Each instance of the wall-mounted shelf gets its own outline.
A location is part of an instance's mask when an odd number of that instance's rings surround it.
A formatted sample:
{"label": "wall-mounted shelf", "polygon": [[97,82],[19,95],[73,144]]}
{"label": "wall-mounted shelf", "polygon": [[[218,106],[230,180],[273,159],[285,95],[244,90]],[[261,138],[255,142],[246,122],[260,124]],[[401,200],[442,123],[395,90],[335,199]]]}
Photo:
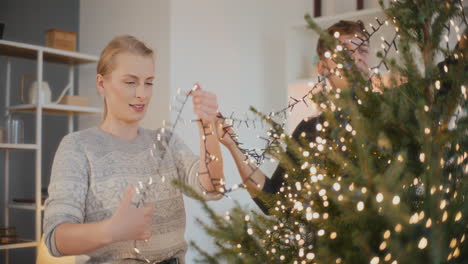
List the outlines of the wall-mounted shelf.
{"label": "wall-mounted shelf", "polygon": [[30,247],[36,247],[38,246],[38,242],[34,241],[24,241],[26,242],[22,242],[7,244],[0,244],[0,250],[7,249],[27,248]]}
{"label": "wall-mounted shelf", "polygon": [[[52,104],[45,104],[47,105],[42,105],[42,109],[44,113],[53,114],[71,114],[69,113],[78,114],[94,114],[103,112],[100,108],[91,107],[75,106],[70,105]],[[35,112],[37,109],[37,105],[30,104],[21,105],[13,106],[9,108],[11,111],[20,112]]]}
{"label": "wall-mounted shelf", "polygon": [[[8,206],[10,208],[16,209],[31,210],[36,210],[37,208],[36,204],[34,203],[26,203],[10,202]],[[44,211],[44,207],[43,204],[40,208],[40,210]]]}
{"label": "wall-mounted shelf", "polygon": [[85,54],[77,52],[66,51],[62,50],[35,45],[10,41],[6,40],[0,40],[0,55],[30,59],[34,60],[37,59],[38,51],[42,51],[44,61],[49,62],[71,65],[76,65],[97,62],[99,58],[95,56]]}
{"label": "wall-mounted shelf", "polygon": [[32,150],[36,150],[38,147],[38,145],[34,144],[14,144],[0,143],[0,149],[12,149],[23,150],[27,149]]}
{"label": "wall-mounted shelf", "polygon": [[[317,24],[323,26],[327,26],[328,24],[332,24],[340,20],[355,20],[359,18],[365,17],[369,17],[382,16],[383,12],[381,8],[370,8],[368,9],[358,10],[330,16],[325,16],[314,18],[313,19]],[[301,21],[291,26],[292,29],[308,29],[308,25],[303,21]]]}

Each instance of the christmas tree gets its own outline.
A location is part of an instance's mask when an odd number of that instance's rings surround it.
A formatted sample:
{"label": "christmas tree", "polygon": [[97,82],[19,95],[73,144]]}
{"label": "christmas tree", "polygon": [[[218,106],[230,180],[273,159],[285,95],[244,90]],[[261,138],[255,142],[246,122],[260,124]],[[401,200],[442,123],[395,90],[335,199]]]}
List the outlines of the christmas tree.
{"label": "christmas tree", "polygon": [[[201,254],[201,263],[468,263],[468,202],[466,198],[468,193],[468,132],[466,83],[468,78],[466,45],[449,48],[447,36],[452,28],[460,41],[467,38],[466,31],[462,32],[459,27],[466,28],[467,24],[461,1],[415,0],[392,1],[384,10],[388,20],[396,29],[395,39],[386,42],[386,48],[377,55],[382,59],[370,78],[362,76],[347,52],[335,39],[322,32],[308,15],[306,19],[310,27],[325,38],[331,54],[338,66],[337,73],[350,80],[352,88],[343,90],[324,90],[310,98],[321,108],[323,120],[316,128],[320,136],[311,141],[305,137],[296,141],[283,132],[283,126],[275,121],[271,114],[262,114],[251,108],[271,125],[268,155],[277,159],[286,170],[286,183],[276,195],[257,194],[272,208],[269,216],[237,206],[225,215],[218,215],[202,198],[192,193],[203,205],[211,221],[199,223],[215,239],[218,251],[209,254],[198,245],[192,244]],[[389,81],[384,81],[378,70],[384,67],[391,73]],[[398,59],[386,57],[389,48],[398,48]],[[441,62],[435,61],[438,55],[446,58]],[[372,90],[379,79],[378,92]]]}

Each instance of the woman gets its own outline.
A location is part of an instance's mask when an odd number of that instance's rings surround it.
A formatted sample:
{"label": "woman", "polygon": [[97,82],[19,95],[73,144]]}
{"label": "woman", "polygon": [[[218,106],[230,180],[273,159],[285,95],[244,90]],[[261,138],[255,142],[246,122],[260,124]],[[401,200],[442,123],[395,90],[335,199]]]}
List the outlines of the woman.
{"label": "woman", "polygon": [[[104,98],[104,120],[100,126],[72,133],[64,137],[55,156],[49,188],[49,197],[45,204],[44,231],[46,245],[53,256],[86,254],[91,257],[88,263],[139,263],[128,259],[149,259],[153,263],[184,263],[186,244],[184,239],[185,223],[185,211],[181,191],[170,183],[174,180],[179,180],[193,188],[208,199],[218,199],[222,196],[217,190],[224,176],[220,147],[216,136],[207,131],[215,121],[217,113],[217,100],[215,95],[200,89],[198,85],[191,93],[195,113],[200,120],[200,158],[194,155],[178,136],[162,128],[155,131],[140,128],[139,123],[144,117],[152,96],[154,75],[153,51],[132,36],[119,36],[112,40],[103,51],[98,62],[96,82],[98,91]],[[144,198],[145,205],[138,209],[134,204],[140,199],[138,187],[148,186],[149,181],[154,181]],[[210,162],[205,161],[207,151],[218,158]]]}

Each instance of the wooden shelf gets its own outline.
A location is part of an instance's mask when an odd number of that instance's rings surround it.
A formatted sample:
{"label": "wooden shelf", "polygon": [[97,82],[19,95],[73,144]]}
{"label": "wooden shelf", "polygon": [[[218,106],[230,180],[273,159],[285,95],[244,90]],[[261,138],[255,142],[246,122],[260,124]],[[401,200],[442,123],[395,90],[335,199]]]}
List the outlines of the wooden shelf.
{"label": "wooden shelf", "polygon": [[34,150],[38,149],[38,146],[35,144],[16,144],[0,143],[0,149],[29,149]]}
{"label": "wooden shelf", "polygon": [[[47,104],[42,106],[44,113],[53,114],[90,114],[101,113],[102,111],[100,108],[92,107],[73,106],[69,105],[53,104]],[[37,105],[30,104],[21,105],[13,106],[9,108],[11,111],[22,112],[35,112],[37,109]]]}
{"label": "wooden shelf", "polygon": [[25,248],[34,247],[38,246],[38,243],[36,241],[32,241],[30,240],[28,241],[20,242],[16,243],[6,244],[0,244],[0,250],[8,249]]}
{"label": "wooden shelf", "polygon": [[[362,17],[368,17],[372,16],[374,17],[380,15],[384,15],[382,8],[370,8],[361,10],[348,12],[329,16],[323,16],[312,19],[319,25],[322,26],[336,22],[340,20],[349,20],[362,19]],[[305,29],[309,30],[308,25],[303,21],[299,22],[301,23],[297,23],[292,26],[293,29]],[[385,19],[385,17],[381,17],[381,21]]]}
{"label": "wooden shelf", "polygon": [[[12,202],[7,206],[10,208],[16,209],[31,210],[35,211],[36,209],[37,208],[35,203],[24,203]],[[41,206],[40,210],[44,211],[44,206]]]}
{"label": "wooden shelf", "polygon": [[0,40],[0,55],[15,57],[18,57],[35,60],[37,57],[38,51],[42,51],[44,61],[49,62],[71,65],[76,65],[80,64],[93,63],[98,61],[99,59],[97,56],[89,55],[81,53],[62,50],[35,45],[5,40]]}

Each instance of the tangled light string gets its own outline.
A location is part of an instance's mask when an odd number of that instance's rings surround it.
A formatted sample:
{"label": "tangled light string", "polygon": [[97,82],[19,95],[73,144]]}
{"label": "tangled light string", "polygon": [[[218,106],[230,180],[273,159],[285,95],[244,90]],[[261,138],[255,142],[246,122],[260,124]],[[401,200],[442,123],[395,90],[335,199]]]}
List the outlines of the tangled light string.
{"label": "tangled light string", "polygon": [[[263,129],[265,121],[263,118],[236,118],[233,111],[228,118],[219,113],[218,118],[222,123],[223,134],[218,136],[222,138],[227,135],[235,144],[238,149],[244,154],[245,158],[244,162],[251,168],[251,172],[245,181],[250,181],[259,186],[252,177],[263,163],[271,147],[280,140],[280,136],[258,137],[266,142],[264,149],[256,149],[242,148],[243,144],[238,140],[240,136],[231,130],[235,127],[238,128],[244,125],[246,128],[250,128],[249,124],[255,129],[259,124]],[[314,91],[322,86],[326,87],[326,79],[333,74],[339,74],[338,69],[343,68],[352,68],[352,65],[340,65],[331,55],[330,58],[338,65],[325,75],[317,77],[317,82],[301,98],[289,97],[290,101],[287,106],[277,111],[273,111],[265,115],[266,119],[271,119],[278,116],[283,117],[282,126],[284,126],[287,114],[292,112],[297,104],[303,104],[308,108],[307,99],[312,99]],[[217,159],[206,149],[206,138],[217,134],[212,130],[213,126],[204,124],[201,119],[190,121],[200,123],[203,133],[202,139],[205,149],[205,163],[207,171],[200,174],[207,174],[214,189],[213,191],[205,191],[204,194],[219,194],[231,199],[227,194],[236,190],[247,187],[245,183],[236,184],[231,187],[227,188],[222,180],[212,178],[208,166],[212,161]],[[395,28],[395,33],[390,42],[386,41],[382,36],[382,44],[383,54],[380,61],[376,66],[369,68],[371,72],[367,80],[371,83],[374,77],[379,75],[380,68],[384,66],[386,70],[389,70],[386,60],[390,51],[393,49],[398,53],[397,40],[399,36],[398,28]],[[365,37],[357,36],[361,43],[351,42],[357,47],[353,49],[343,49],[349,52],[354,52],[371,39],[384,25],[389,26],[388,20],[381,21],[376,17],[377,26],[370,25],[372,32],[365,30]],[[185,94],[182,99],[176,95],[176,102],[180,103],[178,107],[170,107],[170,110],[176,110],[177,113],[175,121],[171,128],[168,142],[171,142],[173,134],[177,125],[182,120],[182,113],[195,86],[191,91]],[[151,176],[147,183],[139,182],[136,191],[140,198],[136,206],[141,207],[155,182]],[[161,260],[150,260],[144,256],[137,246],[137,242],[135,239],[134,244],[134,251],[138,257],[125,259],[151,264],[156,263]],[[451,26],[456,27],[457,37],[460,41],[459,31],[452,20],[449,24],[445,26],[447,31],[446,40],[449,36]],[[160,174],[159,165],[156,174],[164,184],[166,178]],[[156,143],[151,150],[151,155],[156,158]],[[462,18],[462,22],[468,29],[468,23],[466,18],[463,14]],[[168,151],[164,151],[162,158],[158,161],[164,161]],[[456,0],[462,9],[462,0]],[[157,134],[157,141],[161,141],[161,135]],[[164,127],[161,132],[164,133]]]}

